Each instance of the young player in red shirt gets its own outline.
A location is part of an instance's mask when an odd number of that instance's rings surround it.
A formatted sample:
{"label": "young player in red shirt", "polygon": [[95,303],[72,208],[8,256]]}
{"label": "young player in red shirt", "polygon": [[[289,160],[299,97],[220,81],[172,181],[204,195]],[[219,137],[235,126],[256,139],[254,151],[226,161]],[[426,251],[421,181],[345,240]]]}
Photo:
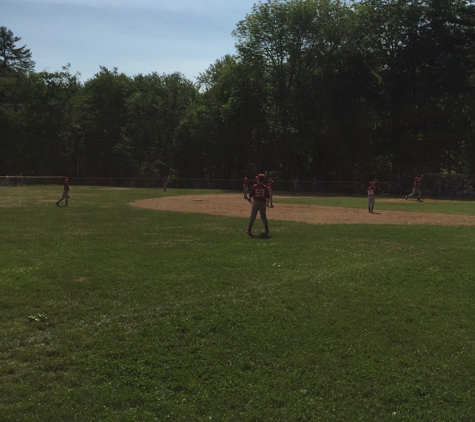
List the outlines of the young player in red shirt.
{"label": "young player in red shirt", "polygon": [[371,180],[370,185],[367,189],[368,197],[368,211],[371,213],[373,213],[375,198],[376,190],[376,186],[374,181],[372,181]]}
{"label": "young player in red shirt", "polygon": [[62,197],[56,202],[56,204],[59,208],[59,203],[64,199],[66,202],[66,206],[68,206],[69,192],[70,190],[69,181],[66,177],[64,180],[63,191]]}
{"label": "young player in red shirt", "polygon": [[423,175],[419,178],[420,177],[415,177],[413,190],[411,194],[406,196],[405,198],[406,200],[409,198],[415,197],[417,193],[417,201],[422,202],[421,197],[422,197],[422,193],[420,189],[420,181],[422,180],[423,176]]}
{"label": "young player in red shirt", "polygon": [[252,206],[247,233],[247,234],[252,235],[252,227],[258,212],[259,212],[263,223],[265,228],[265,235],[268,235],[269,231],[267,218],[266,215],[266,201],[269,196],[269,192],[268,188],[265,184],[265,177],[263,174],[256,175],[257,183],[252,186],[248,197],[252,199]]}

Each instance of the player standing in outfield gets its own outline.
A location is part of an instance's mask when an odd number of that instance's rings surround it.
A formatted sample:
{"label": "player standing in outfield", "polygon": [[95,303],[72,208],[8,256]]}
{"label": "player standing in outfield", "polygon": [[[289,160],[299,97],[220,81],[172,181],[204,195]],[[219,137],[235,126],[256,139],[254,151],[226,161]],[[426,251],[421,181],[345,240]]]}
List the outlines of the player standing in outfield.
{"label": "player standing in outfield", "polygon": [[252,236],[252,227],[258,212],[259,212],[263,223],[265,228],[265,235],[268,235],[269,231],[267,218],[266,213],[266,201],[269,196],[269,192],[268,188],[265,184],[265,177],[263,174],[256,175],[257,183],[252,186],[248,197],[252,199],[252,205],[248,228],[246,233]]}
{"label": "player standing in outfield", "polygon": [[371,213],[373,213],[375,198],[376,190],[376,186],[374,181],[372,181],[371,180],[370,185],[367,189],[368,197],[368,211]]}
{"label": "player standing in outfield", "polygon": [[244,177],[243,184],[243,189],[244,199],[248,199],[248,178],[246,177]]}
{"label": "player standing in outfield", "polygon": [[413,190],[411,194],[406,196],[405,198],[406,200],[409,198],[415,197],[417,193],[417,201],[422,202],[421,197],[422,197],[422,193],[420,189],[420,181],[422,180],[423,176],[422,174],[421,177],[415,177]]}
{"label": "player standing in outfield", "polygon": [[300,190],[299,180],[298,176],[294,181],[293,183],[294,187],[294,191],[297,192]]}
{"label": "player standing in outfield", "polygon": [[273,180],[269,180],[268,183],[269,197],[267,200],[267,207],[274,207],[273,204],[273,196],[274,182]]}
{"label": "player standing in outfield", "polygon": [[70,190],[69,181],[66,177],[64,180],[63,191],[62,197],[56,202],[56,204],[59,208],[59,203],[64,199],[66,202],[66,206],[68,206],[69,192]]}
{"label": "player standing in outfield", "polygon": [[168,191],[167,190],[168,182],[168,178],[166,175],[163,179],[163,184],[164,192]]}

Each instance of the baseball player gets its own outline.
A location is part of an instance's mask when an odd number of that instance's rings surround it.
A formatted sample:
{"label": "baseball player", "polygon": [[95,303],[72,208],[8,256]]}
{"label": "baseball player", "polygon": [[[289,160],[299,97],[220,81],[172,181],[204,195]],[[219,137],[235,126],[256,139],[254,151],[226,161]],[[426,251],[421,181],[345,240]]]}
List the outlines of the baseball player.
{"label": "baseball player", "polygon": [[70,189],[68,177],[64,179],[63,192],[62,197],[56,202],[56,206],[60,207],[59,206],[59,203],[64,199],[66,203],[66,206],[68,206],[69,193]]}
{"label": "baseball player", "polygon": [[420,181],[422,180],[423,176],[422,174],[421,177],[415,177],[414,182],[413,190],[411,194],[406,196],[405,198],[406,200],[409,198],[415,197],[417,193],[417,201],[422,202],[421,197],[422,197],[422,193],[420,189]]}
{"label": "baseball player", "polygon": [[376,186],[374,181],[372,181],[371,180],[370,185],[367,189],[368,197],[368,211],[371,213],[373,213],[375,198],[376,190]]}
{"label": "baseball player", "polygon": [[266,215],[266,201],[269,197],[269,192],[268,188],[265,184],[265,177],[263,174],[256,175],[257,183],[252,186],[248,197],[252,199],[252,205],[248,228],[246,233],[252,236],[252,227],[258,212],[259,212],[263,223],[265,228],[265,235],[268,235],[269,231],[267,218]]}
{"label": "baseball player", "polygon": [[294,180],[293,184],[294,186],[294,191],[296,192],[300,191],[299,179],[298,177]]}
{"label": "baseball player", "polygon": [[246,177],[244,177],[243,183],[243,187],[244,199],[248,200],[248,178]]}
{"label": "baseball player", "polygon": [[169,182],[168,176],[165,176],[163,179],[163,187],[165,193],[167,191],[167,187]]}
{"label": "baseball player", "polygon": [[273,192],[274,186],[273,188],[274,182],[273,180],[269,180],[268,183],[269,197],[267,200],[267,207],[274,207],[273,204]]}

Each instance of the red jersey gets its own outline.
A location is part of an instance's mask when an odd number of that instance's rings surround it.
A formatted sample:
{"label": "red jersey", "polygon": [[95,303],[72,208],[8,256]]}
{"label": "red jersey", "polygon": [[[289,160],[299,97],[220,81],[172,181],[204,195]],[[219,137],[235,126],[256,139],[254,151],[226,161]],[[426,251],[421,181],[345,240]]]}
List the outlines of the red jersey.
{"label": "red jersey", "polygon": [[274,184],[273,180],[269,180],[268,183],[268,188],[271,193],[273,190],[273,184]]}
{"label": "red jersey", "polygon": [[367,188],[368,197],[369,196],[375,196],[376,190],[376,186],[374,185],[372,185]]}
{"label": "red jersey", "polygon": [[243,183],[243,187],[246,187],[248,182],[248,178],[246,177],[244,177]]}
{"label": "red jersey", "polygon": [[418,178],[416,178],[414,182],[414,189],[419,189],[420,185],[420,179]]}
{"label": "red jersey", "polygon": [[252,198],[256,201],[261,202],[266,202],[266,199],[270,197],[269,190],[267,186],[263,183],[257,183],[252,186],[252,187],[248,196]]}

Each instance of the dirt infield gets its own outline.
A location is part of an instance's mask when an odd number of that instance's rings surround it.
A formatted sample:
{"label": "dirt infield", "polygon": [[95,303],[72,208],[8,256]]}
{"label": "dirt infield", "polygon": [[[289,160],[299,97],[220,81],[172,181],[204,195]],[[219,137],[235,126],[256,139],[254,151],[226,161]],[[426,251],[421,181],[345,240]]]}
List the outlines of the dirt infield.
{"label": "dirt infield", "polygon": [[[428,225],[461,226],[475,226],[475,216],[468,215],[379,210],[371,214],[365,209],[307,205],[283,204],[277,203],[274,208],[268,208],[268,219],[273,220],[281,220],[303,222],[313,224],[380,224],[413,225],[417,224]],[[134,201],[131,205],[149,209],[210,214],[215,215],[248,218],[250,213],[250,204],[238,194],[224,194],[220,195],[199,195],[175,196]]]}

